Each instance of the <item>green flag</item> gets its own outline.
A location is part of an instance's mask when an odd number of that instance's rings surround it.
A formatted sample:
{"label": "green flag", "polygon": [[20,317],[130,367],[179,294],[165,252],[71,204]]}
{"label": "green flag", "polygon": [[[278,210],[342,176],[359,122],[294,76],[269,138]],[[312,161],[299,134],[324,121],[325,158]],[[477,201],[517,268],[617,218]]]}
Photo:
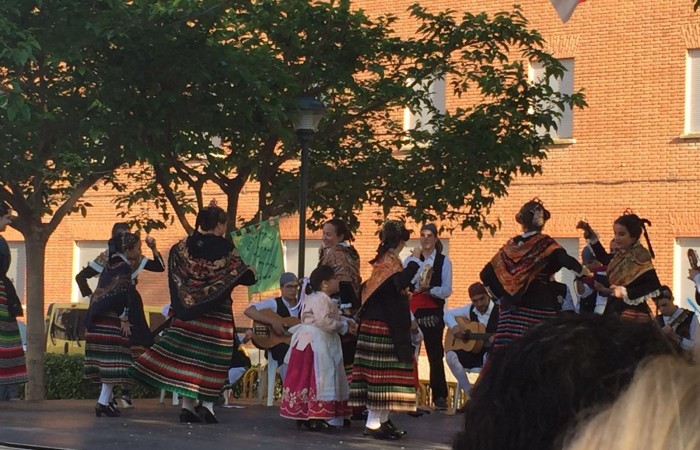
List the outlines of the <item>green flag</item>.
{"label": "green flag", "polygon": [[243,261],[250,266],[255,269],[257,278],[256,284],[248,287],[248,293],[249,297],[256,293],[265,292],[279,288],[279,278],[283,272],[284,266],[282,245],[279,228],[279,218],[276,217],[266,221],[237,230],[232,233],[232,239]]}

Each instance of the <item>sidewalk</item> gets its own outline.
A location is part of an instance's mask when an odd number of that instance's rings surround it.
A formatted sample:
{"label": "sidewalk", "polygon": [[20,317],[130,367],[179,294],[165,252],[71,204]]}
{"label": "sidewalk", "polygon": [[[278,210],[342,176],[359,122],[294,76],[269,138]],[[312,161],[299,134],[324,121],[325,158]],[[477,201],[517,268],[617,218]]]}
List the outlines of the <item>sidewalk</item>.
{"label": "sidewalk", "polygon": [[101,449],[106,450],[142,450],[266,449],[273,450],[318,449],[449,449],[454,435],[462,425],[462,416],[450,416],[435,412],[416,418],[403,414],[392,415],[392,420],[399,428],[407,430],[408,434],[399,441],[382,441],[364,437],[362,431],[365,423],[356,421],[348,428],[317,432],[297,430],[295,422],[279,417],[279,407],[266,407],[244,402],[234,404],[234,408],[217,407],[216,413],[220,423],[212,425],[198,424],[182,424],[178,423],[179,407],[171,405],[169,397],[163,405],[156,399],[137,399],[134,409],[124,411],[120,418],[96,417],[94,413],[95,400],[55,400],[38,403],[22,402],[0,402],[0,448],[39,448],[83,450]]}

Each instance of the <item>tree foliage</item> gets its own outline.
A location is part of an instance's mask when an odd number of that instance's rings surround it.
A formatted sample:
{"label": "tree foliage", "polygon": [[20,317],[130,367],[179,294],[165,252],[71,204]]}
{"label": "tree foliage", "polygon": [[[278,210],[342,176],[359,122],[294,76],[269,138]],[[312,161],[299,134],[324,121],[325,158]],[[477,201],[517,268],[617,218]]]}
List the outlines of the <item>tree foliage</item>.
{"label": "tree foliage", "polygon": [[[124,59],[122,68],[134,91],[121,108],[139,111],[131,128],[140,132],[142,171],[134,174],[143,190],[125,190],[119,201],[128,206],[150,204],[168,219],[178,218],[187,227],[186,213],[206,204],[201,191],[206,183],[216,184],[226,196],[229,215],[243,222],[298,210],[298,147],[289,118],[297,96],[312,96],[321,99],[329,109],[312,146],[309,226],[316,227],[329,215],[343,218],[357,227],[357,212],[370,203],[419,221],[439,219],[480,231],[497,227],[486,218],[494,199],[503,196],[514,176],[539,174],[550,136],[536,132],[536,127],[554,128],[562,107],[584,106],[583,94],[561,95],[542,83],[528,80],[528,61],[541,60],[549,76],[561,76],[564,68],[543,49],[543,40],[518,10],[494,15],[446,12],[433,13],[416,4],[409,9],[417,30],[411,38],[401,38],[392,30],[397,18],[389,15],[369,19],[362,11],[351,10],[349,1],[263,0],[223,7],[206,1],[182,1],[157,20],[150,19],[130,25],[144,30],[139,40],[125,39],[116,45],[127,55],[133,55],[135,47],[148,48],[148,58]],[[449,92],[461,98],[460,106],[443,111],[434,104],[430,81],[446,79]],[[243,188],[252,181],[259,190],[257,215],[239,218],[238,200]],[[402,121],[404,108],[427,111],[417,129],[405,130]],[[134,7],[150,8],[149,3],[136,1]]]}

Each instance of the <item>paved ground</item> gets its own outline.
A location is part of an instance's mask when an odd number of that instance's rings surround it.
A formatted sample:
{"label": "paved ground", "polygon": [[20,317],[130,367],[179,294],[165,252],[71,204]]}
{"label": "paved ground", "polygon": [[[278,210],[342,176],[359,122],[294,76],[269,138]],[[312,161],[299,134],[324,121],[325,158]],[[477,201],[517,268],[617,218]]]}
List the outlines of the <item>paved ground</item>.
{"label": "paved ground", "polygon": [[237,403],[241,408],[218,407],[216,411],[220,423],[215,425],[183,424],[178,423],[179,407],[170,405],[168,397],[165,404],[160,404],[157,399],[135,400],[135,408],[127,411],[119,418],[95,417],[93,400],[57,400],[38,403],[22,402],[0,402],[0,449],[37,449],[114,450],[165,449],[169,450],[244,449],[292,450],[297,449],[448,449],[453,436],[461,425],[461,416],[451,416],[435,412],[416,419],[403,413],[392,416],[392,420],[398,427],[409,431],[403,439],[393,442],[375,440],[362,436],[363,422],[354,422],[349,428],[315,432],[297,430],[294,422],[279,417],[279,409],[248,403]]}

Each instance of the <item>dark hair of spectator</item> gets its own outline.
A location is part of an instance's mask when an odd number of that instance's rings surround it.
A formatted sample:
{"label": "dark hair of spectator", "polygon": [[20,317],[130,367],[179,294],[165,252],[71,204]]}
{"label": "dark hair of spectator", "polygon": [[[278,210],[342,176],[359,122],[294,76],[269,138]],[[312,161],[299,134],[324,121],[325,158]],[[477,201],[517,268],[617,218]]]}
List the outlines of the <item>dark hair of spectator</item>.
{"label": "dark hair of spectator", "polygon": [[306,287],[306,293],[307,295],[317,291],[321,291],[323,282],[328,281],[336,277],[334,269],[330,265],[320,265],[315,269],[313,270],[309,278],[309,283]]}
{"label": "dark hair of spectator", "polygon": [[544,322],[490,357],[485,371],[474,389],[467,405],[463,430],[455,437],[454,448],[474,450],[547,450],[560,449],[569,427],[574,426],[583,413],[613,402],[628,385],[641,361],[652,355],[673,353],[668,342],[652,322],[642,323],[621,320],[614,316],[573,315],[560,317]]}
{"label": "dark hair of spectator", "polygon": [[334,228],[337,236],[342,237],[341,241],[349,241],[351,242],[355,240],[354,236],[350,230],[347,224],[342,220],[337,218],[329,219],[325,224],[331,224]]}

